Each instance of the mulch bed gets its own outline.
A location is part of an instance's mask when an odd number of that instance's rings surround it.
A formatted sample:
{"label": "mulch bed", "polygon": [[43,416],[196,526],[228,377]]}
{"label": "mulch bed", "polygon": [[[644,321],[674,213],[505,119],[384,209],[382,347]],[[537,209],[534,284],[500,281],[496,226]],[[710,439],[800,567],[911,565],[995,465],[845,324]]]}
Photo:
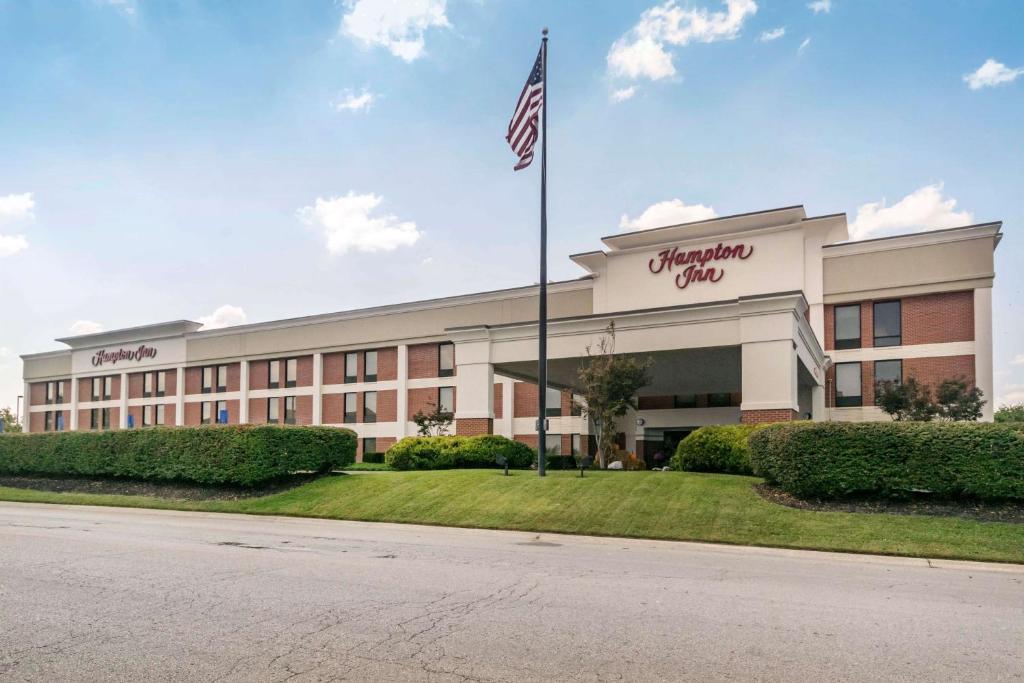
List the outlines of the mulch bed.
{"label": "mulch bed", "polygon": [[833,512],[876,513],[908,515],[921,515],[947,517],[956,517],[978,521],[995,522],[1024,523],[1024,503],[988,503],[973,501],[931,501],[922,499],[912,500],[840,500],[800,499],[769,485],[763,483],[754,485],[755,491],[763,498],[771,502],[793,508],[805,510]]}
{"label": "mulch bed", "polygon": [[319,476],[314,474],[300,474],[256,488],[223,487],[176,482],[150,482],[133,480],[111,479],[32,477],[26,476],[0,476],[0,486],[53,492],[145,496],[174,500],[200,501],[205,500],[235,500],[259,497],[288,490],[311,481]]}

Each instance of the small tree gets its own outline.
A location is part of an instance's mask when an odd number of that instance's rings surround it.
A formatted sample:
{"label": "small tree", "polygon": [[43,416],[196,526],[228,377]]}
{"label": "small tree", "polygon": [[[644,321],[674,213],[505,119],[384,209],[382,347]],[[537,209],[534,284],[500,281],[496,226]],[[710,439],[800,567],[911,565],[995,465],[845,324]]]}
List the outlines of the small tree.
{"label": "small tree", "polygon": [[963,377],[952,379],[947,379],[940,384],[936,392],[937,413],[941,419],[948,421],[977,421],[982,415],[982,408],[985,403],[982,390],[977,387],[969,387],[967,382]]}
{"label": "small tree", "polygon": [[901,383],[883,382],[876,387],[876,404],[896,421],[931,421],[937,412],[937,408],[932,401],[930,388],[925,385],[919,384],[913,376]]}
{"label": "small tree", "polygon": [[614,451],[616,432],[616,419],[637,408],[636,393],[651,382],[650,369],[652,362],[650,358],[639,358],[615,354],[615,329],[612,321],[601,338],[595,351],[591,346],[586,347],[587,357],[579,371],[580,394],[583,400],[579,405],[581,412],[595,424],[600,468],[606,468]]}
{"label": "small tree", "polygon": [[1007,423],[1024,422],[1024,403],[1005,405],[1000,407],[995,411],[994,418],[996,422]]}
{"label": "small tree", "polygon": [[3,423],[3,432],[13,433],[22,431],[22,427],[18,418],[9,407],[0,408],[0,423]]}
{"label": "small tree", "polygon": [[419,435],[424,436],[433,436],[446,435],[454,419],[454,413],[442,410],[438,405],[431,402],[427,404],[429,410],[425,413],[422,409],[413,416],[413,421],[417,425]]}

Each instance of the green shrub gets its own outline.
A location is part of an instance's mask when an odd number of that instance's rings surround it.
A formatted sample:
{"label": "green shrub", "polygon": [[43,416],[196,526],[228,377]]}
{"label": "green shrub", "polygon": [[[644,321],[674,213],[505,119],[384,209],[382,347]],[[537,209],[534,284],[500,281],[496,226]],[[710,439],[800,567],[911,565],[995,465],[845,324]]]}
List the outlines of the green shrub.
{"label": "green shrub", "polygon": [[[576,460],[574,456],[568,455],[553,455],[547,454],[545,460],[545,465],[548,470],[569,470],[577,468]],[[532,452],[532,464],[536,464],[536,453]]]}
{"label": "green shrub", "polygon": [[734,424],[702,427],[689,434],[680,442],[674,455],[670,461],[671,468],[675,470],[740,474],[753,474],[750,461],[748,439],[755,431],[764,425],[748,425]]}
{"label": "green shrub", "polygon": [[385,462],[394,470],[498,467],[498,456],[504,456],[511,468],[528,468],[533,461],[533,451],[527,445],[496,435],[481,435],[472,437],[449,436],[415,437],[404,438],[389,449],[385,455]]}
{"label": "green shrub", "polygon": [[364,453],[362,459],[362,463],[384,463],[385,454],[381,452],[371,452],[369,453]]}
{"label": "green shrub", "polygon": [[966,498],[988,500],[1024,499],[1024,430],[1007,425],[968,423],[848,423],[827,422],[771,425],[751,436],[751,461],[756,474],[796,496],[825,498],[868,497],[899,498],[922,492],[943,499]]}
{"label": "green shrub", "polygon": [[354,462],[356,436],[351,430],[336,428],[263,425],[215,426],[132,429],[100,432],[83,431],[36,434],[9,434],[0,436],[0,473],[10,475],[116,477],[155,481],[186,481],[204,484],[253,486],[300,471],[324,472]]}

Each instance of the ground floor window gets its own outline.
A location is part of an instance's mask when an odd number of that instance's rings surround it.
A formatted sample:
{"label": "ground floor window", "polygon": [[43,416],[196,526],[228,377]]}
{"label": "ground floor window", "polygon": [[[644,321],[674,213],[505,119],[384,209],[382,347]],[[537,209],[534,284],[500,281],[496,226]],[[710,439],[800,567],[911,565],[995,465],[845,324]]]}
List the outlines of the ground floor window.
{"label": "ground floor window", "polygon": [[364,457],[368,454],[373,453],[377,453],[377,438],[363,438],[363,453]]}
{"label": "ground floor window", "polygon": [[440,411],[454,413],[455,409],[455,388],[450,386],[439,388],[439,396],[438,407]]}
{"label": "ground floor window", "polygon": [[284,408],[284,423],[293,425],[296,424],[296,396],[287,396],[284,399],[285,410]]}
{"label": "ground floor window", "polygon": [[155,424],[161,426],[166,424],[165,416],[166,410],[166,406],[162,404],[155,406]]}
{"label": "ground floor window", "polygon": [[142,427],[154,426],[154,412],[155,406],[147,405],[143,406],[142,417]]}
{"label": "ground floor window", "polygon": [[267,416],[267,424],[276,424],[280,422],[279,414],[279,398],[273,397],[268,399]]}
{"label": "ground floor window", "polygon": [[557,456],[562,455],[562,450],[561,446],[562,442],[562,438],[561,434],[546,434],[545,452],[549,455]]}
{"label": "ground floor window", "polygon": [[573,456],[579,456],[581,453],[581,434],[571,434],[571,451]]}
{"label": "ground floor window", "polygon": [[861,375],[861,363],[857,362],[836,364],[836,395],[835,406],[840,407],[858,407],[862,405]]}
{"label": "ground floor window", "polygon": [[881,389],[887,384],[898,385],[902,383],[902,360],[892,360],[876,361],[874,365],[875,395],[877,404]]}
{"label": "ground floor window", "polygon": [[200,423],[203,425],[211,424],[212,420],[213,404],[210,402],[201,402],[201,419]]}

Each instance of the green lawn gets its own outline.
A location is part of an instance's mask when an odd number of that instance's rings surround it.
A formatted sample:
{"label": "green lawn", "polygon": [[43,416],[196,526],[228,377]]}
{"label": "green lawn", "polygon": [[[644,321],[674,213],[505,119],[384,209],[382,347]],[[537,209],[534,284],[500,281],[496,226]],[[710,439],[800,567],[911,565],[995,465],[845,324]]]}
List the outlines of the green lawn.
{"label": "green lawn", "polygon": [[363,472],[324,478],[283,493],[248,500],[186,503],[141,497],[50,493],[0,487],[0,500],[150,507],[300,516],[679,540],[1024,563],[1024,525],[919,516],[817,512],[792,509],[765,501],[750,488],[757,478],[710,474],[642,472],[591,472],[582,480],[573,472],[552,472],[543,480],[531,472],[518,471],[506,478],[496,470],[457,470],[424,472]]}

